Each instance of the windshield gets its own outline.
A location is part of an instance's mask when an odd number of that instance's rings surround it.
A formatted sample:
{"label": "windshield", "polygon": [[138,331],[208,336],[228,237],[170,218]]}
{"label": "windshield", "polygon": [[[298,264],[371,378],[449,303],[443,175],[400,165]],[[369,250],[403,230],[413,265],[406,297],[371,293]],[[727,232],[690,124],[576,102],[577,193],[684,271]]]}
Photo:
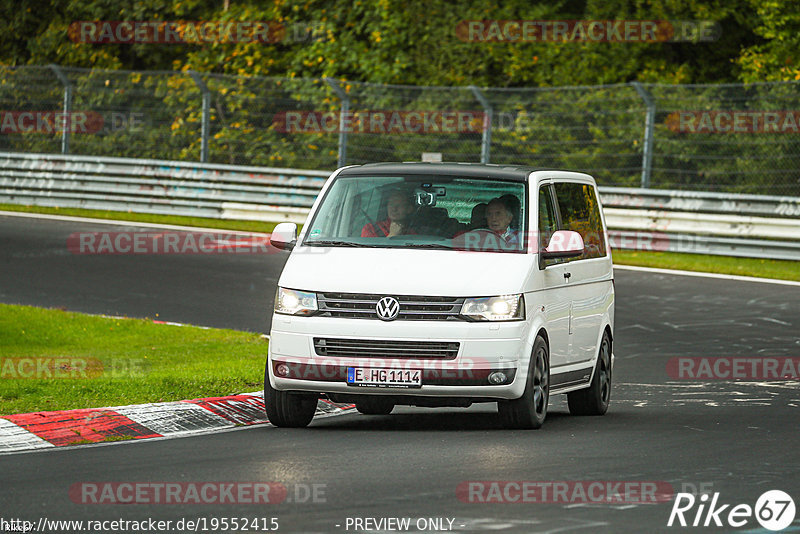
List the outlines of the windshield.
{"label": "windshield", "polygon": [[310,226],[303,244],[309,246],[343,246],[409,248],[433,248],[498,252],[525,252],[526,197],[524,184],[490,179],[463,178],[455,176],[415,176],[339,176],[327,192]]}

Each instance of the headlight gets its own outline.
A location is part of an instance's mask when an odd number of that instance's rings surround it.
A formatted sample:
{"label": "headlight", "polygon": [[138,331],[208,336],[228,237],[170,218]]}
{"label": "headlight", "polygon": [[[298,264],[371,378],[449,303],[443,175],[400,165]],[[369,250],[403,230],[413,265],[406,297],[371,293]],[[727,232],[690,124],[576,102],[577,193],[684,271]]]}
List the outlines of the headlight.
{"label": "headlight", "polygon": [[521,320],[525,318],[524,305],[524,300],[521,294],[514,295],[505,295],[493,297],[467,298],[462,307],[461,314],[476,320],[493,321],[500,321]]}
{"label": "headlight", "polygon": [[278,287],[275,298],[275,303],[274,312],[279,313],[293,315],[309,315],[318,310],[317,303],[316,294],[311,292],[305,292]]}

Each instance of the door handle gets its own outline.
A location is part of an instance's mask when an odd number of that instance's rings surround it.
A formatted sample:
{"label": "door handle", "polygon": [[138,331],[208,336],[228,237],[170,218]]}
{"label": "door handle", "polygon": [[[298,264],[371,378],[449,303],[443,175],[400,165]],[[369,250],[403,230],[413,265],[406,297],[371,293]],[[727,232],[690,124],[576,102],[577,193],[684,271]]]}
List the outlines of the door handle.
{"label": "door handle", "polygon": [[569,272],[565,272],[564,275],[565,280],[567,280],[568,281],[571,277],[571,273]]}

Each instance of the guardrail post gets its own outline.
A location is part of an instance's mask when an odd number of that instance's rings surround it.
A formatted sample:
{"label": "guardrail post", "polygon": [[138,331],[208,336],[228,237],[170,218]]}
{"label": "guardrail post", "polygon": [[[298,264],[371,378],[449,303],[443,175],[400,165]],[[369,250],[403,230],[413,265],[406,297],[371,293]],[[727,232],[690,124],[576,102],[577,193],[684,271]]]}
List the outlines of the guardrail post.
{"label": "guardrail post", "polygon": [[346,165],[347,153],[347,141],[346,120],[349,113],[350,101],[349,97],[346,92],[341,86],[338,81],[328,77],[323,80],[328,83],[337,95],[341,102],[340,118],[339,125],[339,132],[338,151],[337,166],[342,167]]}
{"label": "guardrail post", "polygon": [[49,67],[60,81],[64,87],[62,129],[61,154],[69,154],[69,130],[71,129],[72,121],[70,114],[71,110],[73,89],[70,81],[65,75],[58,65],[52,64],[48,64]]}
{"label": "guardrail post", "polygon": [[209,138],[210,132],[209,128],[210,124],[209,120],[210,110],[210,91],[198,72],[190,70],[188,72],[202,93],[202,106],[201,129],[201,157],[200,161],[204,163],[208,162],[209,150]]}
{"label": "guardrail post", "polygon": [[643,146],[643,160],[642,167],[641,188],[650,188],[650,181],[652,165],[652,160],[653,142],[656,107],[655,101],[650,93],[637,81],[629,82],[631,84],[644,101],[647,108]]}
{"label": "guardrail post", "polygon": [[493,117],[493,108],[480,89],[475,86],[469,86],[469,88],[482,106],[485,112],[483,124],[481,154],[481,163],[486,164],[490,162],[490,156],[491,136]]}

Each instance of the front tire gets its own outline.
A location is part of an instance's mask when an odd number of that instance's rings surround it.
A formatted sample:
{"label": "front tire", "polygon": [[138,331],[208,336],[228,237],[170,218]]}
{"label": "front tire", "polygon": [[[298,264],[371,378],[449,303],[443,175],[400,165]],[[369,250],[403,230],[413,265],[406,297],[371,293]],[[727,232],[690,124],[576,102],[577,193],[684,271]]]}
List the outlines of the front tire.
{"label": "front tire", "polygon": [[265,373],[264,394],[265,410],[270,423],[278,427],[290,427],[295,428],[308,426],[315,414],[317,405],[317,395],[280,391],[273,388],[270,383],[268,369]]}
{"label": "front tire", "polygon": [[370,415],[387,415],[391,413],[394,408],[394,403],[381,398],[366,398],[355,403],[356,408],[361,414]]}
{"label": "front tire", "polygon": [[541,427],[546,417],[549,398],[549,351],[546,343],[542,336],[537,336],[534,345],[529,366],[524,393],[519,399],[498,402],[498,413],[505,427],[515,429],[537,429]]}
{"label": "front tire", "polygon": [[611,359],[611,341],[607,331],[603,335],[599,351],[597,364],[591,384],[588,388],[567,393],[569,410],[572,415],[604,415],[608,409],[610,401],[612,372]]}

